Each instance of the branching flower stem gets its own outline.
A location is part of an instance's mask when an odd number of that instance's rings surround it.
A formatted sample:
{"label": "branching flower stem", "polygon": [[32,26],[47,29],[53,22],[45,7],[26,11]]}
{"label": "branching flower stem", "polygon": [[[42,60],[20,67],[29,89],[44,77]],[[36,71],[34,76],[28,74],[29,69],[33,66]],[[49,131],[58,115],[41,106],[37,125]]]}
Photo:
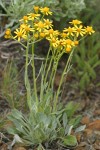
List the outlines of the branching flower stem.
{"label": "branching flower stem", "polygon": [[53,60],[54,58],[55,63],[53,63],[53,67],[51,69],[51,73],[49,82],[48,89],[51,87],[53,91],[55,77],[58,65],[59,61],[63,54],[63,52],[61,53],[57,53],[55,54]]}
{"label": "branching flower stem", "polygon": [[[65,73],[67,73],[69,72],[68,71],[70,67],[70,62],[71,62],[74,50],[74,48],[73,48],[70,54],[65,67],[61,76],[60,82],[58,88],[57,92],[56,93],[56,97],[54,101],[54,111],[58,110],[57,109],[57,104],[60,91],[63,81]],[[66,72],[66,71],[67,71],[67,72]]]}
{"label": "branching flower stem", "polygon": [[36,75],[35,70],[34,57],[34,44],[32,44],[32,65],[31,63],[33,72],[33,78],[34,90],[36,102],[38,105],[38,98],[37,93],[36,80]]}
{"label": "branching flower stem", "polygon": [[[49,64],[47,64],[48,63],[49,57],[50,56],[51,46],[48,52],[48,54],[46,59],[45,66],[44,66],[44,74],[45,74],[44,85],[47,82],[48,75],[53,61],[53,54],[49,62]],[[47,69],[47,65],[48,65],[48,69]],[[46,69],[47,69],[47,70]]]}
{"label": "branching flower stem", "polygon": [[27,101],[30,111],[31,109],[31,101],[30,97],[31,97],[30,85],[28,77],[28,65],[29,67],[28,60],[28,56],[29,44],[27,40],[26,54],[26,58],[25,67],[25,85],[27,93]]}

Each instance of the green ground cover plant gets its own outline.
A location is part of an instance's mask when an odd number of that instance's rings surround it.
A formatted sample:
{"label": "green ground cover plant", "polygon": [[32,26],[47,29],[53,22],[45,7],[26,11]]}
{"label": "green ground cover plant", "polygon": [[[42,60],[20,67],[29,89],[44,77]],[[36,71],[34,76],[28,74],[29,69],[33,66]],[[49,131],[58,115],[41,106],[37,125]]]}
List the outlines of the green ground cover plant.
{"label": "green ground cover plant", "polygon": [[[20,92],[20,87],[19,89],[20,83],[19,85],[20,81],[19,75],[20,73],[19,74],[18,69],[14,59],[8,59],[6,63],[5,67],[2,73],[2,81],[0,81],[0,90],[2,97],[4,97],[5,100],[7,100],[8,104],[11,109],[23,107],[21,105],[23,104],[24,94],[22,95]],[[24,104],[25,106],[25,101]]]}
{"label": "green ground cover plant", "polygon": [[[20,26],[14,30],[13,34],[10,29],[7,29],[5,33],[5,39],[11,39],[16,40],[22,45],[25,50],[25,74],[24,79],[26,91],[26,100],[28,108],[28,112],[24,113],[20,110],[12,109],[10,115],[9,113],[8,119],[12,122],[12,126],[7,130],[10,134],[14,135],[14,141],[19,142],[23,145],[32,146],[36,146],[38,150],[41,149],[47,149],[49,144],[55,141],[60,145],[65,147],[69,146],[73,147],[77,145],[77,140],[74,134],[84,129],[85,126],[77,127],[82,117],[79,115],[75,117],[74,114],[78,108],[78,104],[73,103],[71,102],[63,107],[62,99],[61,101],[60,97],[61,93],[65,75],[67,75],[72,66],[71,63],[72,57],[74,53],[74,50],[77,46],[82,38],[95,32],[91,26],[83,26],[82,22],[78,20],[72,20],[69,27],[64,28],[62,32],[53,29],[52,20],[48,20],[48,15],[52,15],[52,13],[48,7],[42,7],[34,6],[34,10],[23,17],[20,21]],[[35,44],[39,42],[45,38],[49,43],[49,49],[46,57],[42,63],[39,71],[37,76],[36,74],[36,70],[34,58],[35,54]],[[61,76],[60,82],[57,90],[55,92],[54,85],[54,81],[57,70],[58,64],[63,54],[68,54],[68,60],[66,60],[66,64]],[[37,83],[39,77],[41,78],[39,94],[37,91]],[[32,79],[30,82],[29,75],[29,69],[30,65],[32,72]],[[30,46],[31,48],[31,56],[30,53]],[[72,133],[73,130],[74,136]]]}
{"label": "green ground cover plant", "polygon": [[99,67],[100,63],[99,54],[100,48],[99,39],[100,41],[99,34],[100,33],[96,34],[95,35],[88,38],[86,39],[88,40],[83,40],[77,49],[77,51],[74,56],[74,60],[73,58],[74,63],[76,63],[76,67],[74,68],[73,69],[74,74],[78,82],[77,83],[76,82],[74,87],[80,89],[81,92],[83,92],[88,89],[90,88],[88,87],[94,87],[94,84],[93,84],[97,76],[96,70],[95,70],[98,65]]}

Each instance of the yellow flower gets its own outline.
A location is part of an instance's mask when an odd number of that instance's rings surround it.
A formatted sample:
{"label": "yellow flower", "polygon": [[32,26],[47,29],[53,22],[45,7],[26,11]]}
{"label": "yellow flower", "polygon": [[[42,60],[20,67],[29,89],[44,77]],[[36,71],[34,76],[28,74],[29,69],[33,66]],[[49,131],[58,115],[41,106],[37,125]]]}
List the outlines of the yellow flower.
{"label": "yellow flower", "polygon": [[11,30],[9,29],[8,28],[5,32],[6,35],[10,35],[11,34]]}
{"label": "yellow flower", "polygon": [[77,25],[81,24],[82,22],[78,20],[72,20],[72,22],[69,22],[70,24]]}
{"label": "yellow flower", "polygon": [[63,39],[62,44],[63,46],[68,48],[69,49],[73,48],[71,47],[74,46],[74,42],[70,39]]}
{"label": "yellow flower", "polygon": [[11,30],[10,29],[6,29],[5,34],[4,38],[5,37],[7,39],[11,38]]}
{"label": "yellow flower", "polygon": [[72,40],[68,39],[66,39],[65,42],[67,45],[73,46],[74,44]]}
{"label": "yellow flower", "polygon": [[34,24],[34,26],[36,29],[37,30],[40,32],[43,31],[44,27],[45,29],[45,25],[42,21],[38,21],[40,22]]}
{"label": "yellow flower", "polygon": [[22,21],[26,23],[27,23],[29,19],[28,16],[23,16],[23,18],[18,21]]}
{"label": "yellow flower", "polygon": [[35,33],[34,36],[37,40],[39,36],[39,34],[37,33]]}
{"label": "yellow flower", "polygon": [[48,34],[53,34],[55,32],[53,31],[55,30],[51,29],[49,31],[48,29]]}
{"label": "yellow flower", "polygon": [[48,19],[44,19],[44,21],[45,27],[48,29],[53,27],[51,26],[53,26],[51,21]]}
{"label": "yellow flower", "polygon": [[17,35],[13,37],[15,38],[13,39],[18,38],[18,42],[19,40],[20,42],[21,38],[25,38],[25,31],[21,28],[17,29],[13,32]]}
{"label": "yellow flower", "polygon": [[85,29],[81,28],[84,27],[82,25],[78,26],[75,25],[75,29],[76,37],[80,36],[79,35],[83,36],[85,33]]}
{"label": "yellow flower", "polygon": [[31,30],[30,26],[27,26],[24,28],[26,32],[29,32]]}
{"label": "yellow flower", "polygon": [[59,45],[65,47],[70,47],[70,49],[73,45],[74,47],[74,42],[70,39],[60,39],[59,41]]}
{"label": "yellow flower", "polygon": [[52,15],[52,13],[48,7],[45,7],[40,9],[41,13],[43,13],[45,15]]}
{"label": "yellow flower", "polygon": [[67,34],[63,32],[63,33],[60,34],[62,38],[66,38],[68,35]]}
{"label": "yellow flower", "polygon": [[55,48],[57,48],[59,44],[59,42],[58,38],[57,38],[51,37],[53,38],[48,38],[49,41],[51,45]]}
{"label": "yellow flower", "polygon": [[91,26],[87,26],[85,29],[85,31],[86,33],[91,35],[91,34],[95,32]]}
{"label": "yellow flower", "polygon": [[66,47],[65,39],[62,39],[62,37],[59,41],[59,47],[61,50],[65,47]]}
{"label": "yellow flower", "polygon": [[29,19],[30,20],[34,21],[34,19],[38,19],[40,15],[41,14],[30,13],[29,15],[28,13]]}
{"label": "yellow flower", "polygon": [[77,46],[79,43],[79,41],[74,41],[75,46]]}
{"label": "yellow flower", "polygon": [[34,29],[30,27],[31,26],[26,24],[22,24],[21,23],[20,28],[24,29],[26,33],[30,31],[32,31],[33,33]]}
{"label": "yellow flower", "polygon": [[38,14],[39,8],[38,6],[34,6],[33,8],[36,14],[37,12]]}
{"label": "yellow flower", "polygon": [[66,52],[69,53],[71,50],[71,46],[67,46],[66,48]]}
{"label": "yellow flower", "polygon": [[59,34],[58,30],[48,29],[50,30],[44,30],[44,31],[47,36],[48,39],[50,36],[50,38],[57,37]]}
{"label": "yellow flower", "polygon": [[24,23],[20,25],[21,26],[19,27],[24,29],[26,26],[26,24]]}
{"label": "yellow flower", "polygon": [[67,35],[71,35],[74,36],[74,34],[73,34],[75,31],[74,27],[70,28],[72,27],[67,27],[69,28],[66,28],[62,31],[67,32]]}
{"label": "yellow flower", "polygon": [[45,37],[45,33],[41,32],[40,34],[40,38],[44,38]]}

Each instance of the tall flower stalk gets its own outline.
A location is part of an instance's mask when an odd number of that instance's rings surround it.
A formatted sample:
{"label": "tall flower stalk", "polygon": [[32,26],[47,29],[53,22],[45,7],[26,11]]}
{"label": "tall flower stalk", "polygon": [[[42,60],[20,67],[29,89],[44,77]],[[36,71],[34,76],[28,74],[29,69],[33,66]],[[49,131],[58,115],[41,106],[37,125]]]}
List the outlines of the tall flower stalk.
{"label": "tall flower stalk", "polygon": [[[69,70],[72,57],[75,47],[80,43],[78,42],[89,34],[90,35],[95,32],[91,26],[84,27],[81,21],[77,20],[72,20],[72,22],[68,22],[72,25],[67,28],[64,28],[62,32],[57,31],[59,30],[54,30],[53,27],[52,21],[48,19],[43,19],[46,17],[44,16],[52,15],[52,13],[48,7],[40,8],[36,5],[33,12],[28,14],[18,21],[20,21],[20,27],[14,31],[14,37],[12,34],[10,30],[11,29],[7,29],[5,33],[5,38],[11,38],[18,41],[25,49],[26,47],[26,54],[25,73],[25,84],[27,92],[27,97],[28,105],[31,111],[32,104],[31,100],[32,101],[31,97],[32,91],[30,84],[30,82],[28,76],[28,69],[30,64],[32,67],[34,94],[37,105],[39,104],[39,97],[37,93],[37,79],[35,71],[36,70],[34,60],[35,49],[34,48],[34,44],[41,41],[44,38],[49,41],[50,45],[46,59],[44,63],[43,62],[42,77],[41,75],[42,80],[41,84],[46,85],[44,84],[48,84],[45,90],[53,89],[51,90],[54,91],[54,82],[57,69],[59,61],[64,53],[68,53],[69,55],[68,59],[65,66],[64,70],[61,76],[61,78],[56,94],[54,101],[54,110],[58,109],[57,108],[58,99],[61,92],[61,88],[63,83],[64,77],[64,76]],[[29,61],[29,50],[31,46],[31,57]],[[26,40],[27,45],[24,45],[21,41],[22,38],[25,42]],[[44,90],[42,90],[42,85],[40,95],[43,95]],[[44,96],[40,96],[41,98]]]}

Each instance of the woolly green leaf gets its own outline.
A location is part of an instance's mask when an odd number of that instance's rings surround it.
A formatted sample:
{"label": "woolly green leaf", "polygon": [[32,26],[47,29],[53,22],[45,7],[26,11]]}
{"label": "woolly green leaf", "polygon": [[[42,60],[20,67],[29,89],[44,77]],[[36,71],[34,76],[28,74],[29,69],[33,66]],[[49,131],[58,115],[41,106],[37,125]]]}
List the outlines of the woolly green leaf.
{"label": "woolly green leaf", "polygon": [[83,131],[86,127],[86,125],[83,125],[79,127],[75,130],[75,133]]}
{"label": "woolly green leaf", "polygon": [[100,65],[100,60],[96,62],[93,66],[93,68],[94,68]]}
{"label": "woolly green leaf", "polygon": [[89,83],[90,83],[90,79],[87,73],[87,71],[82,77],[80,80],[79,84],[80,88],[84,90]]}
{"label": "woolly green leaf", "polygon": [[97,62],[99,59],[98,55],[97,55],[93,56],[93,57],[88,60],[90,61],[88,61],[91,66],[92,67],[96,62],[97,64]]}
{"label": "woolly green leaf", "polygon": [[66,107],[65,110],[65,111],[67,114],[67,115],[69,118],[72,117],[76,110],[77,110],[79,106],[80,105],[72,102],[69,102]]}
{"label": "woolly green leaf", "polygon": [[77,127],[77,126],[80,122],[82,118],[82,116],[80,115],[74,118],[69,121],[69,125],[73,126],[73,128]]}
{"label": "woolly green leaf", "polygon": [[[92,79],[95,79],[96,78],[96,74],[93,68],[90,66],[90,64],[87,62],[85,63],[89,77],[88,78],[91,77]],[[86,78],[87,78],[87,77]]]}
{"label": "woolly green leaf", "polygon": [[63,115],[63,123],[64,129],[66,127],[67,123],[68,119],[67,121],[67,114],[65,112]]}
{"label": "woolly green leaf", "polygon": [[68,135],[64,140],[63,138],[63,144],[67,146],[76,146],[77,145],[77,141],[76,137],[72,135]]}

